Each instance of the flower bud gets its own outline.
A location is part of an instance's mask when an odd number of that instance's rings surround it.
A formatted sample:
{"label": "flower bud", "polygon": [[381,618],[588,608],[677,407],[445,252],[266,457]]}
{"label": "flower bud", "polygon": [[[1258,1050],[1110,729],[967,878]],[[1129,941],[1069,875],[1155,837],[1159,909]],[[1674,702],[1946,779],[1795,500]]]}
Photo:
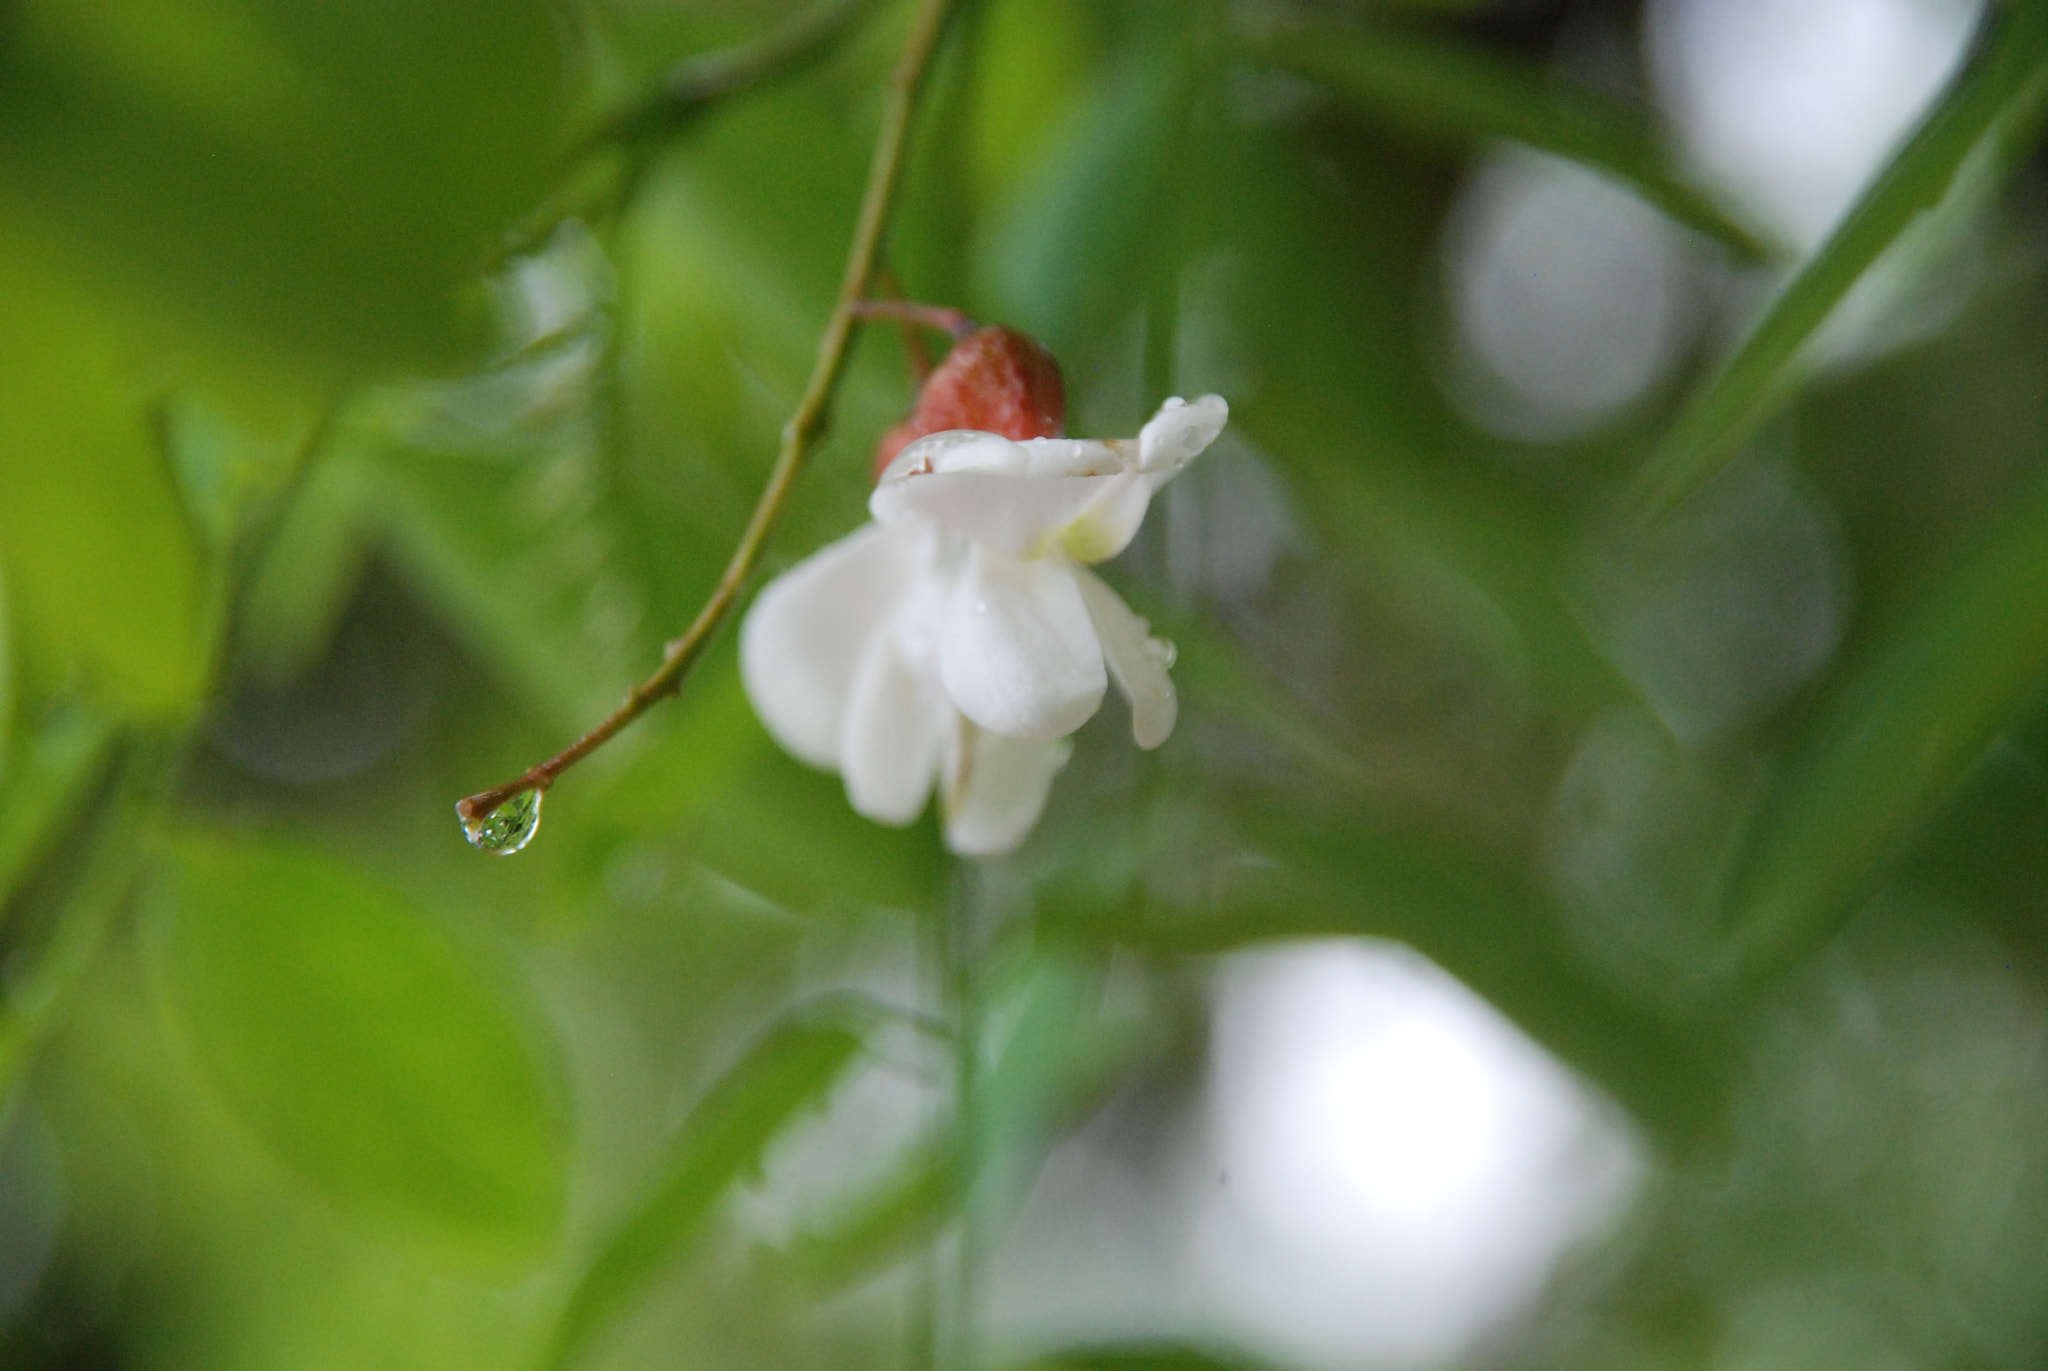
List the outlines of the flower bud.
{"label": "flower bud", "polygon": [[874,470],[876,478],[906,445],[929,434],[951,430],[973,430],[1019,441],[1063,435],[1065,404],[1060,368],[1051,353],[1028,335],[1003,325],[987,325],[963,339],[925,381],[911,415],[891,429],[879,442]]}

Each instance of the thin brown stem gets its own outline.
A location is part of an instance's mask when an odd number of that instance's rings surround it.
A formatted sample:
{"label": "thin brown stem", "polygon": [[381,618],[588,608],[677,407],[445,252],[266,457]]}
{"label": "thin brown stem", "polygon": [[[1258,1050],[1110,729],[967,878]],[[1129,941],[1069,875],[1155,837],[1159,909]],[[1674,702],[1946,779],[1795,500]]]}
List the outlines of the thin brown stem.
{"label": "thin brown stem", "polygon": [[617,710],[569,747],[515,779],[460,800],[455,808],[465,824],[482,820],[508,800],[527,791],[546,791],[562,773],[624,729],[661,698],[675,694],[716,628],[733,606],[825,425],[831,400],[845,368],[852,334],[894,202],[917,96],[954,0],[923,0],[888,86],[888,95],[837,301],[820,341],[812,373],[798,406],[783,428],[779,455],[747,527],[715,589],[686,631],[666,645],[662,667],[632,690]]}
{"label": "thin brown stem", "polygon": [[[928,379],[933,370],[933,362],[928,348],[917,324],[909,319],[900,319],[899,324],[903,346],[919,388]],[[880,291],[881,299],[888,301],[901,301],[905,296],[893,270],[884,263],[879,266],[870,288]],[[873,301],[863,300],[856,305],[866,318],[874,316],[867,314],[867,308]]]}
{"label": "thin brown stem", "polygon": [[864,299],[854,302],[854,312],[860,317],[872,319],[891,319],[945,333],[955,342],[962,341],[980,326],[973,318],[954,308],[896,299]]}

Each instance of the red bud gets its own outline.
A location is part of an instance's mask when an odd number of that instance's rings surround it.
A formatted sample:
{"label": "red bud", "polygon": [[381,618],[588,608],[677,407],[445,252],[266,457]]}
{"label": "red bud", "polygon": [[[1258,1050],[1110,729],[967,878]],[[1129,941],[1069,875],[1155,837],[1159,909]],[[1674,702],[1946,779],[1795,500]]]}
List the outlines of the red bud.
{"label": "red bud", "polygon": [[1065,405],[1059,364],[1047,350],[1028,335],[998,324],[982,327],[957,344],[925,381],[911,415],[886,433],[878,445],[875,467],[876,478],[907,444],[932,433],[958,429],[979,430],[1018,440],[1063,436]]}

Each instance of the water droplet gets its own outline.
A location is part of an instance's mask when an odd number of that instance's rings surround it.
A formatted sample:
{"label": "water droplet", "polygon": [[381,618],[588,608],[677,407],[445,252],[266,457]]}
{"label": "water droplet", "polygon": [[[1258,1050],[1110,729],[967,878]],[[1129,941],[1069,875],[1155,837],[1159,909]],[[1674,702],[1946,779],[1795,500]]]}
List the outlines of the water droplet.
{"label": "water droplet", "polygon": [[510,798],[486,815],[462,818],[466,839],[478,850],[496,855],[510,855],[521,850],[531,841],[539,825],[542,794],[540,790],[528,790]]}
{"label": "water droplet", "polygon": [[1163,669],[1170,670],[1177,660],[1177,647],[1171,640],[1159,638],[1146,638],[1144,645],[1145,654]]}

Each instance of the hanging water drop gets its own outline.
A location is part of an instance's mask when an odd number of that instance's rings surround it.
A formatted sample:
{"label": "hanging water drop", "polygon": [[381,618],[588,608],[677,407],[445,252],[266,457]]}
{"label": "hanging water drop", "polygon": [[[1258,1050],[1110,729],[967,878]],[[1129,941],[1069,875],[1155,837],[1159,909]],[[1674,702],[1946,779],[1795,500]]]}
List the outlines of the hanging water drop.
{"label": "hanging water drop", "polygon": [[458,805],[458,812],[467,839],[477,850],[496,855],[510,855],[521,850],[531,841],[539,826],[542,791],[535,789],[522,792],[505,801],[486,815],[470,816]]}

